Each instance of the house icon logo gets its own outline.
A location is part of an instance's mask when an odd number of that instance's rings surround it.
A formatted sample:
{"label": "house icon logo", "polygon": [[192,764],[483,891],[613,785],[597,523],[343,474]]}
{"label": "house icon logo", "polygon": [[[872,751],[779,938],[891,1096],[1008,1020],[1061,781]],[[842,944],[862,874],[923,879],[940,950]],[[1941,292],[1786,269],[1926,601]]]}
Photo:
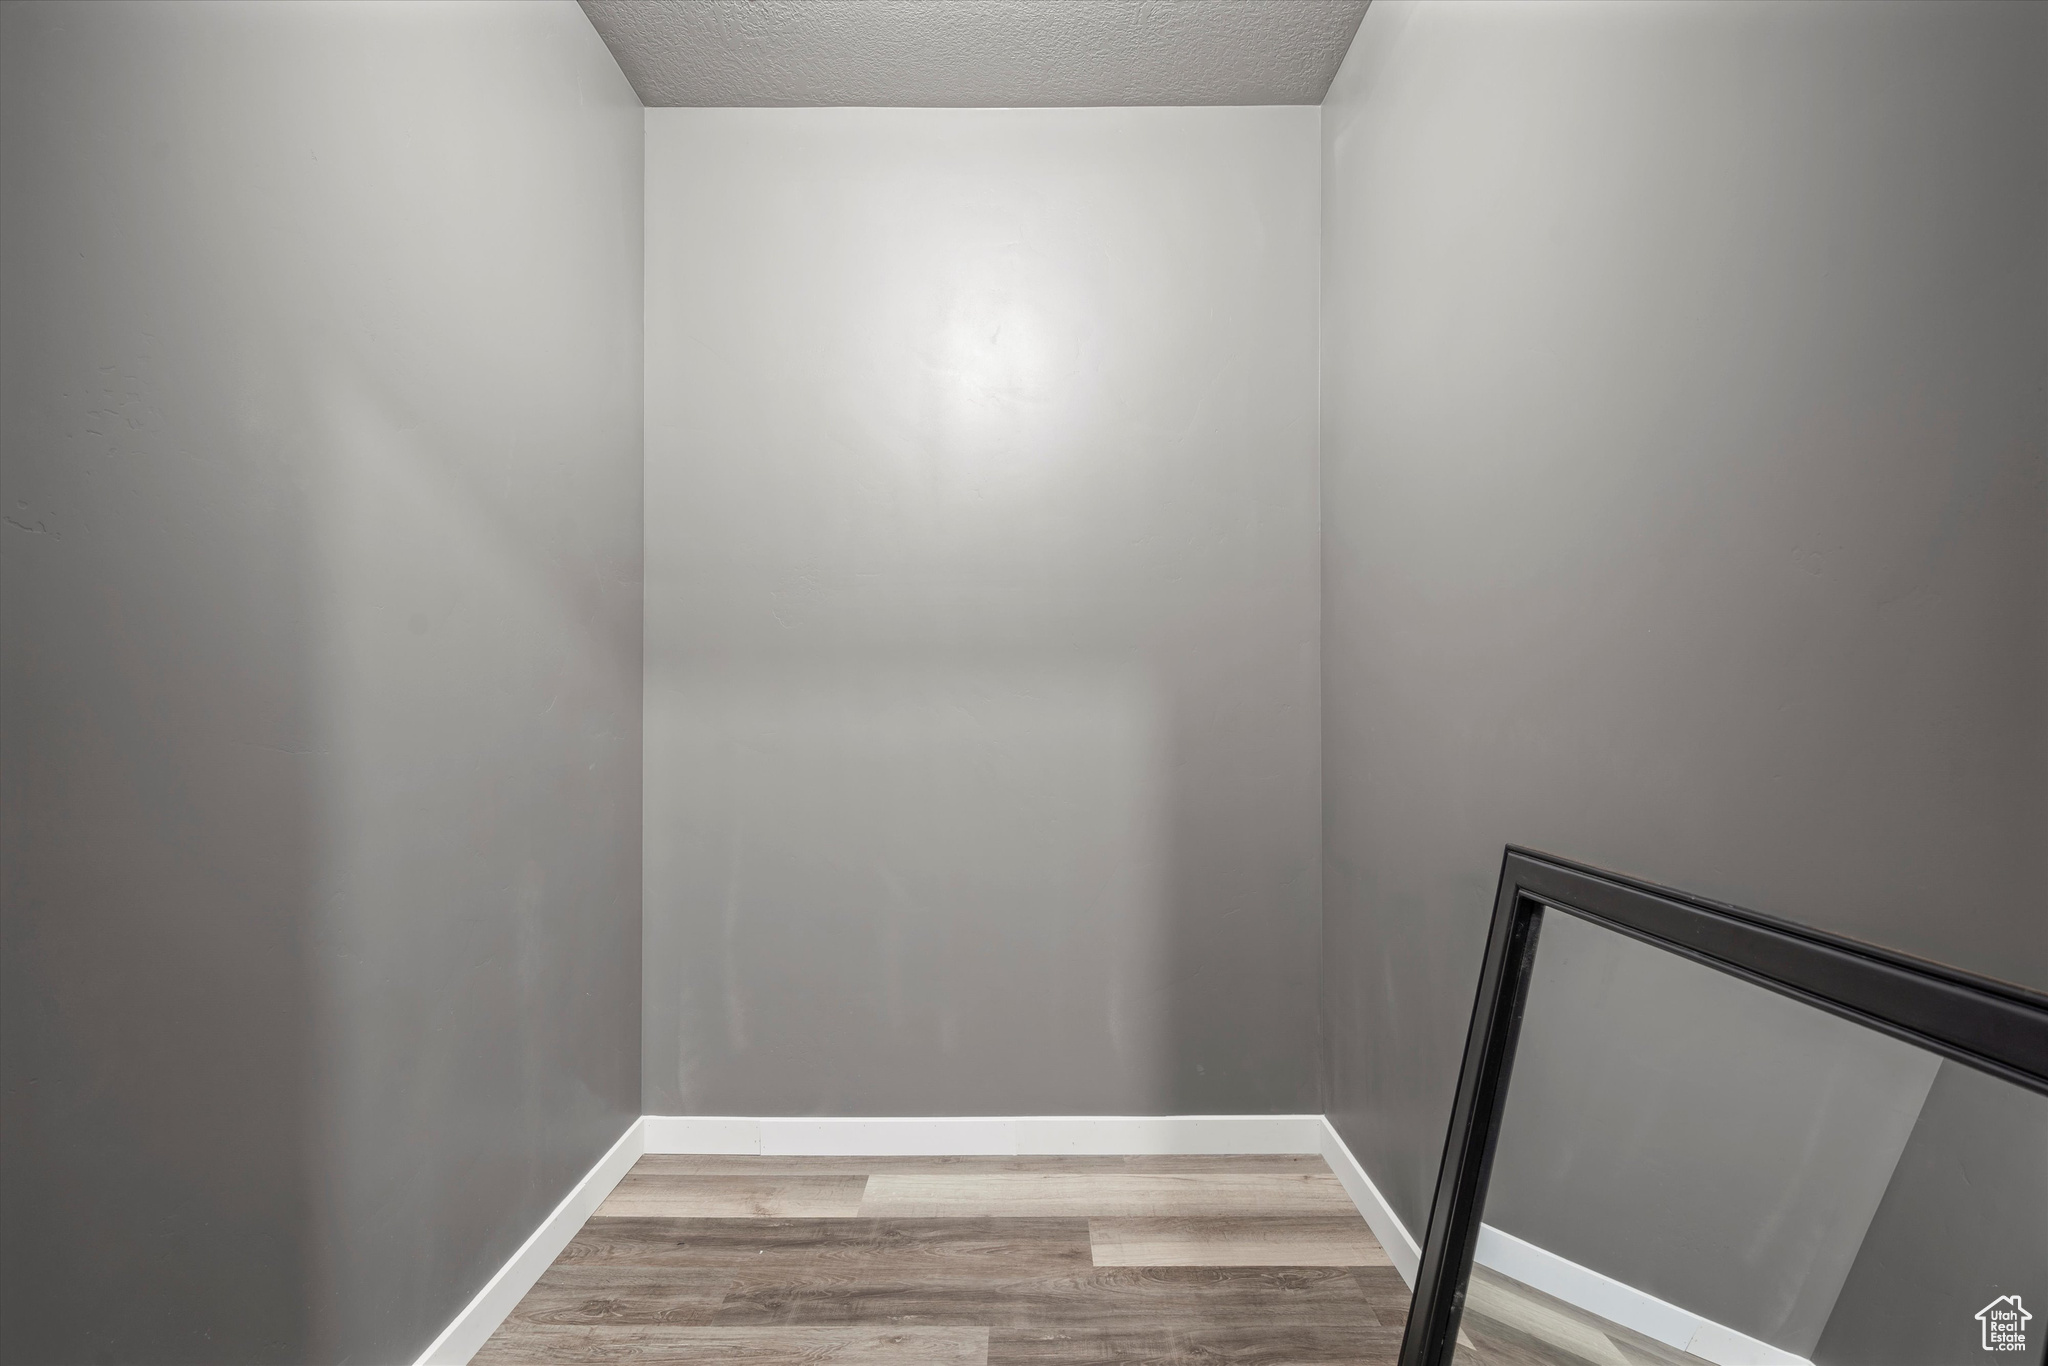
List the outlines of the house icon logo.
{"label": "house icon logo", "polygon": [[2024,1308],[2019,1295],[2000,1296],[1974,1315],[1982,1327],[1982,1349],[1989,1352],[2024,1352],[2026,1348],[2026,1325],[2033,1316]]}

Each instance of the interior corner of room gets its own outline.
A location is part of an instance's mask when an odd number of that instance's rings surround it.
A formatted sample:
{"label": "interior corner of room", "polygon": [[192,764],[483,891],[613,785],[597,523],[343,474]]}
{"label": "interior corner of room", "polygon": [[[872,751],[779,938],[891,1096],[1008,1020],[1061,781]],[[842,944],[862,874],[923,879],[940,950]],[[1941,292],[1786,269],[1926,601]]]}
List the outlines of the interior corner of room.
{"label": "interior corner of room", "polygon": [[[1365,1324],[1168,1340],[1134,1310],[1083,1356],[959,1326],[899,1287],[888,1312],[701,1286],[661,1360],[795,1361],[714,1326],[779,1315],[835,1361],[1392,1361],[1431,1214],[1504,848],[1535,848],[2038,992],[2048,990],[2048,4],[1366,0],[151,0],[8,0],[0,31],[0,1362],[509,1362],[485,1347],[592,1220],[704,1220],[916,1221],[935,1240],[1030,1224],[1040,1275],[1207,1285],[1159,1225],[1273,1207],[1305,1222],[1287,1292]],[[1968,1313],[2022,1264],[2048,1306],[2048,1126],[1972,1070],[1561,916],[1545,928],[1476,1264],[1529,1294],[1497,1315],[1585,1366],[1923,1366],[1980,1334]],[[1984,1234],[1991,1209],[2040,1211],[2008,1242]],[[566,1276],[564,1314],[615,1295]],[[1120,1180],[1062,1196],[1068,1170]]]}

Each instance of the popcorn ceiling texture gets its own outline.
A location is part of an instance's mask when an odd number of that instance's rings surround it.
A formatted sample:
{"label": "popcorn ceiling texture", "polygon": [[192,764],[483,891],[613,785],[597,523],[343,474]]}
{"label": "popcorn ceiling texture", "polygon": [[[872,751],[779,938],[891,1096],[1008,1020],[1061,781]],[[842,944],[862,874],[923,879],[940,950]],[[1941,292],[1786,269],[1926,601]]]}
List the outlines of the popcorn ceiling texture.
{"label": "popcorn ceiling texture", "polygon": [[1079,106],[1317,104],[1322,100],[1366,8],[1366,0],[580,0],[643,102],[650,106]]}

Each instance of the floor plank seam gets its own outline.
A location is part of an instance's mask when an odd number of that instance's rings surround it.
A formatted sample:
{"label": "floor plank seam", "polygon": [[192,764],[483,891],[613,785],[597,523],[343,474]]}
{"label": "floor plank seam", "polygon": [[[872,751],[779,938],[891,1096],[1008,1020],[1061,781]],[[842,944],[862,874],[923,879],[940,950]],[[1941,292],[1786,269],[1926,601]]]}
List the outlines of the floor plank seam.
{"label": "floor plank seam", "polygon": [[[1406,1285],[1322,1158],[807,1158],[650,1155],[639,1160],[475,1357],[478,1366],[608,1361],[927,1366],[1094,1366],[1098,1363],[1392,1366],[1409,1305]],[[1686,1358],[1650,1352],[1600,1322],[1580,1323],[1552,1304],[1489,1284],[1475,1310],[1459,1366],[1515,1366],[1568,1359],[1573,1366],[1694,1366]],[[1531,1355],[1542,1342],[1569,1357]]]}

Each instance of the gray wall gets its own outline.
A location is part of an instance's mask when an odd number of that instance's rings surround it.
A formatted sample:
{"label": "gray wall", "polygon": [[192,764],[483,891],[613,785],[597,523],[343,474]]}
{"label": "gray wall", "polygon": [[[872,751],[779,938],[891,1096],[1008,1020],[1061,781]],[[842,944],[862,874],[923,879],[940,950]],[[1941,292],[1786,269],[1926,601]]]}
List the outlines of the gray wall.
{"label": "gray wall", "polygon": [[1800,1356],[1809,1356],[1833,1308],[1941,1064],[1928,1052],[1570,915],[1545,914],[1483,1219],[1486,1223],[1590,1269]]}
{"label": "gray wall", "polygon": [[9,1361],[410,1361],[638,1113],[641,120],[633,95],[573,4],[192,4],[0,7],[0,320],[0,590],[4,590],[0,1133],[0,1355]]}
{"label": "gray wall", "polygon": [[859,1114],[1278,1112],[1317,1110],[1318,843],[1316,350],[1317,114],[1308,108],[1076,110],[654,110],[648,114],[647,603],[644,1092],[650,1113]]}
{"label": "gray wall", "polygon": [[1909,1366],[1985,1360],[1976,1313],[1996,1297],[2017,1293],[2036,1317],[2027,1327],[2031,1360],[2048,1340],[2048,1323],[2039,1306],[2048,1302],[2048,1099],[1954,1063],[1943,1062],[1922,1113],[1812,1357],[1819,1366]]}
{"label": "gray wall", "polygon": [[2048,9],[2024,5],[1412,5],[1381,0],[1369,11],[1324,111],[1324,418],[1325,1036],[1332,1118],[1412,1230],[1426,1218],[1503,844],[1527,844],[2040,987],[2048,978],[2048,469],[2044,469],[2048,206],[2043,190]]}

